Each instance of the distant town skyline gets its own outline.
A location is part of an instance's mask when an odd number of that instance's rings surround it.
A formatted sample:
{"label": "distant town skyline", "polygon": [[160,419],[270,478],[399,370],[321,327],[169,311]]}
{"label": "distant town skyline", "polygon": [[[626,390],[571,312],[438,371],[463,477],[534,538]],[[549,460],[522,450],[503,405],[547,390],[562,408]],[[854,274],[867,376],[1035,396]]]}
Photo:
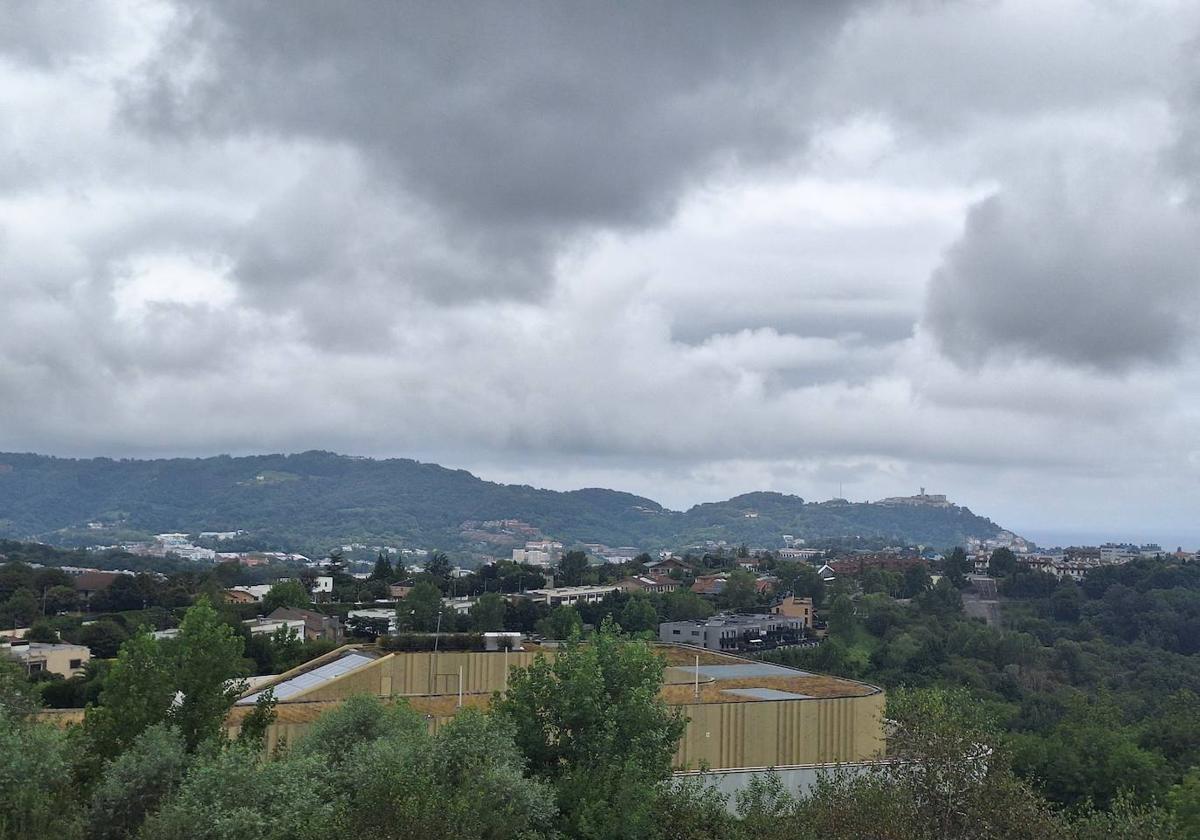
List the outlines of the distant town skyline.
{"label": "distant town skyline", "polygon": [[0,40],[0,256],[0,451],[141,457],[325,450],[431,461],[496,480],[563,489],[597,485],[636,492],[677,508],[753,490],[866,499],[913,493],[922,485],[1025,535],[1072,534],[1197,546],[1200,482],[1200,5],[1179,0],[952,3],[665,4],[619,10],[603,4],[482,4],[466,16],[449,4],[348,4],[331,17],[325,2],[289,2],[285,27],[274,4],[147,0],[77,4],[67,18],[51,4],[11,4]]}

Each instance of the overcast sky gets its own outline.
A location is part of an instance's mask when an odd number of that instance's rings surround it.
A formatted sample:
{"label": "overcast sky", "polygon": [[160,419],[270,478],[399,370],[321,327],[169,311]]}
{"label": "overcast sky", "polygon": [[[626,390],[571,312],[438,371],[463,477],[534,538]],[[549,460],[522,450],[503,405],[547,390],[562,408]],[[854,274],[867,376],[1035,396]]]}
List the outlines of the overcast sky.
{"label": "overcast sky", "polygon": [[0,449],[71,455],[197,455],[322,449],[433,460],[497,480],[560,488],[615,486],[679,507],[757,489],[865,500],[928,487],[1035,538],[1122,537],[1200,544],[1200,3],[1138,0],[633,4],[493,3],[12,3],[0,23]]}

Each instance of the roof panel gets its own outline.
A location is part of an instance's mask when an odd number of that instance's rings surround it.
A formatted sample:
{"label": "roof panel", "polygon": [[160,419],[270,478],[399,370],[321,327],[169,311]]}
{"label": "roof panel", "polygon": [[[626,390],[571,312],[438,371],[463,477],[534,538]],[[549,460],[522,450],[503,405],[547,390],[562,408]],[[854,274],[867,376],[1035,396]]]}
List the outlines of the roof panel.
{"label": "roof panel", "polygon": [[[270,687],[273,691],[275,697],[280,700],[286,699],[301,693],[311,688],[327,682],[375,661],[375,657],[356,652],[347,654],[335,661],[323,665]],[[260,691],[237,700],[236,705],[253,705],[263,692]]]}

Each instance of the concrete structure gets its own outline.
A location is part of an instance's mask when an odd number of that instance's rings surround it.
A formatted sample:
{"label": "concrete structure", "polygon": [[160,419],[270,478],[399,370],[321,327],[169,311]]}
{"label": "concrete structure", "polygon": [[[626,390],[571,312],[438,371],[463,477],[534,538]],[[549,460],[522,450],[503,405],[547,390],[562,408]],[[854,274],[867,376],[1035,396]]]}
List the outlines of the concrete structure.
{"label": "concrete structure", "polygon": [[826,553],[824,549],[806,548],[794,548],[791,547],[780,549],[777,553],[778,558],[784,560],[805,561],[822,558]]}
{"label": "concrete structure", "polygon": [[598,603],[609,593],[620,590],[616,584],[606,586],[584,586],[549,588],[528,590],[523,595],[541,603],[545,603],[552,608],[561,605],[574,605],[580,603]]}
{"label": "concrete structure", "polygon": [[0,648],[8,657],[21,663],[28,674],[48,672],[60,675],[66,679],[84,673],[84,668],[91,658],[90,649],[86,646],[70,644],[57,644],[34,642],[18,642],[4,645]]}
{"label": "concrete structure", "polygon": [[[668,704],[678,707],[688,722],[675,756],[676,767],[713,770],[868,761],[883,750],[883,692],[871,685],[693,649],[665,646],[660,649],[667,660],[662,696]],[[494,692],[506,690],[510,666],[528,667],[539,656],[553,658],[554,650],[538,649],[526,643],[527,651],[387,653],[370,646],[348,646],[256,687],[257,691],[271,686],[279,699],[276,722],[268,729],[266,749],[273,749],[283,737],[290,744],[297,743],[320,714],[355,694],[405,698],[436,729],[450,720],[460,706],[487,707]],[[237,734],[241,719],[253,709],[254,693],[239,700],[229,720],[230,734]]]}
{"label": "concrete structure", "polygon": [[681,644],[701,647],[707,650],[723,652],[765,650],[797,643],[802,640],[805,630],[805,624],[802,619],[779,615],[741,615],[719,614],[705,620],[692,620],[660,623],[659,628],[660,641],[667,644]]}
{"label": "concrete structure", "polygon": [[562,543],[549,540],[527,541],[524,549],[513,549],[512,556],[513,562],[545,567],[557,564],[562,557],[563,549]]}

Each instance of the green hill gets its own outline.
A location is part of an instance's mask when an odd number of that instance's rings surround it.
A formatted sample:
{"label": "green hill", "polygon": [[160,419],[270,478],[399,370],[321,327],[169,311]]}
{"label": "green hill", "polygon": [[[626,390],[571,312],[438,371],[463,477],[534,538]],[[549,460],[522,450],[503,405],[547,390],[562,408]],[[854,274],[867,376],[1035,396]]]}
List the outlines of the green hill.
{"label": "green hill", "polygon": [[406,459],[375,460],[315,451],[300,454],[146,460],[68,459],[30,454],[0,453],[0,537],[27,538],[68,545],[132,539],[154,533],[245,530],[261,546],[317,552],[345,542],[391,543],[418,547],[467,548],[473,539],[464,533],[464,523],[518,519],[563,542],[599,542],[614,546],[679,547],[713,539],[775,548],[785,533],[812,540],[855,536],[887,538],[942,547],[998,533],[999,526],[962,508],[911,507],[840,502],[808,503],[798,497],[775,493],[753,493],[679,512],[632,494],[603,489],[560,492],[483,481],[469,473]]}

